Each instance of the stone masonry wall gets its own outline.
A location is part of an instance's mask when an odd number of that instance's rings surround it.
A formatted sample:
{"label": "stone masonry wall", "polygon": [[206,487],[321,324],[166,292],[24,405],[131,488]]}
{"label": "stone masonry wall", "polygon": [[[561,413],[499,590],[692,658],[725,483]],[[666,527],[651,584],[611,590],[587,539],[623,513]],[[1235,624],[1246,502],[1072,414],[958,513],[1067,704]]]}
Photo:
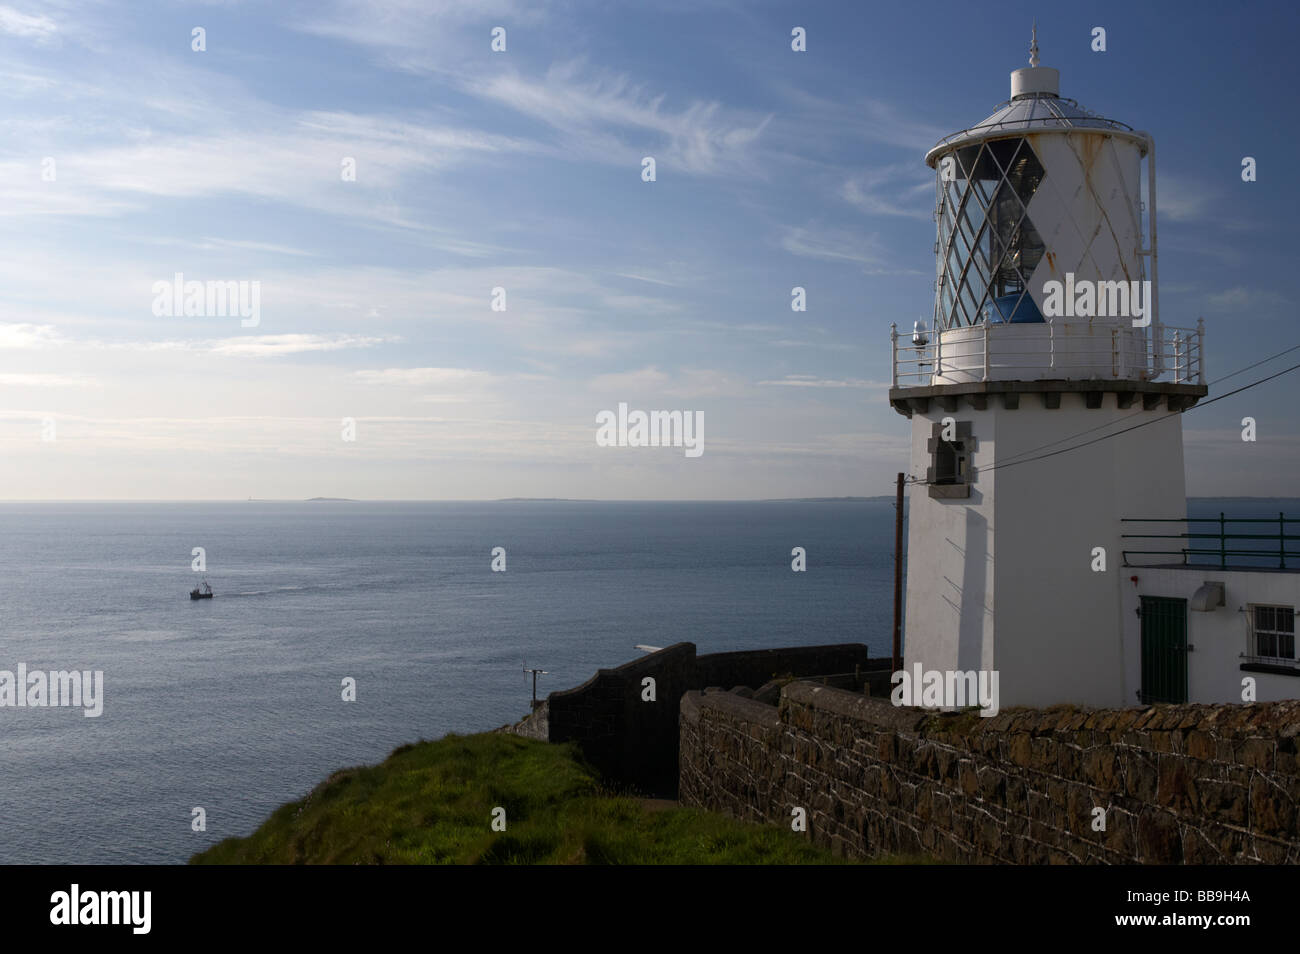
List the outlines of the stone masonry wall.
{"label": "stone masonry wall", "polygon": [[[856,668],[878,670],[884,677],[889,660],[871,661],[866,645],[849,644],[757,650],[696,656],[696,645],[684,641],[612,669],[600,669],[590,680],[573,689],[550,693],[543,708],[511,730],[555,742],[577,741],[586,759],[610,781],[650,794],[675,797],[678,779],[679,703],[684,692],[716,685],[728,688],[739,685],[758,687],[775,676],[785,674],[804,676],[851,672]],[[647,676],[655,678],[656,701],[643,701],[642,681]]]}
{"label": "stone masonry wall", "polygon": [[[1011,709],[985,720],[974,713],[947,715],[894,707],[889,701],[799,682],[784,688],[779,708],[725,693],[688,692],[681,700],[679,796],[682,802],[749,820],[789,824],[793,806],[806,808],[811,838],[841,854],[920,853],[963,863],[1295,863],[1300,861],[1298,740],[1300,736],[1300,701],[1232,706],[1168,705],[1111,710]],[[1095,807],[1106,809],[1105,831],[1093,831]]]}

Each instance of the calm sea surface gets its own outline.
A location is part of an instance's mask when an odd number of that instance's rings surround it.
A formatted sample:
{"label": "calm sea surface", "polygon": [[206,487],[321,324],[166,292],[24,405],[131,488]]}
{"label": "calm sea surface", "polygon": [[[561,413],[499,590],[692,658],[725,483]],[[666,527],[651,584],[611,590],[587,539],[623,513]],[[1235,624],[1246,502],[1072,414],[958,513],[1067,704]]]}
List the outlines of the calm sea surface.
{"label": "calm sea surface", "polygon": [[[382,760],[397,744],[493,728],[526,715],[530,690],[523,665],[546,668],[538,693],[578,685],[596,671],[639,656],[633,645],[694,641],[702,652],[858,640],[887,655],[892,611],[893,502],[679,503],[84,503],[0,504],[0,670],[104,670],[104,711],[97,719],[68,708],[0,708],[0,863],[180,862],[223,837],[249,834],[278,805],[304,795],[336,768]],[[204,547],[215,600],[191,602],[193,547]],[[507,572],[490,572],[491,549],[507,548]],[[807,549],[808,572],[792,573],[790,551]],[[207,832],[191,832],[191,808],[207,810]],[[357,702],[341,702],[341,679],[357,680]]]}

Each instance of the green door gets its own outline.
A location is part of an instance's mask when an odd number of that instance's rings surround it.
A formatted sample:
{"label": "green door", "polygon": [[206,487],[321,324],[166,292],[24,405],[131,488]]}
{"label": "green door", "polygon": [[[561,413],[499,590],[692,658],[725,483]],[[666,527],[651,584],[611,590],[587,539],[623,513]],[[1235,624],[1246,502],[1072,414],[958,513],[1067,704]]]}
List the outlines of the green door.
{"label": "green door", "polygon": [[1181,599],[1141,596],[1141,683],[1142,701],[1146,703],[1184,703],[1188,700],[1187,677],[1187,600]]}

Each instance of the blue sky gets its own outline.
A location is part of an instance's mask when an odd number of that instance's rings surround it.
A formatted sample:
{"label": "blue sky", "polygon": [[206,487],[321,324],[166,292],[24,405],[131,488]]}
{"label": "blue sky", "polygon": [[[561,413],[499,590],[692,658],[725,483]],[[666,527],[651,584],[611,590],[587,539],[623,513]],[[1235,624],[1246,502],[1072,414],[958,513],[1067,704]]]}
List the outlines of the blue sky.
{"label": "blue sky", "polygon": [[[1161,313],[1165,324],[1190,326],[1205,316],[1210,379],[1299,343],[1295,160],[1296,12],[1278,5],[938,3],[520,2],[501,0],[149,3],[0,1],[0,498],[492,498],[496,497],[733,498],[886,494],[906,457],[908,423],[888,407],[888,329],[932,312],[933,178],[921,157],[940,136],[980,121],[1008,96],[1008,72],[1026,64],[1030,21],[1037,15],[1043,64],[1061,69],[1062,95],[1154,135],[1158,146]],[[1185,417],[1189,494],[1296,494],[1299,373]],[[595,414],[618,405],[703,411],[706,453],[595,446]],[[188,279],[260,282],[261,321],[154,316],[152,285],[179,272]],[[1218,392],[1300,360],[1293,356],[1216,388]],[[1257,418],[1259,442],[1242,444],[1239,420]],[[790,51],[791,27],[807,29],[807,53]],[[1107,28],[1107,53],[1090,51],[1092,27]],[[790,289],[807,288],[808,311],[791,312]],[[1239,163],[1255,156],[1259,181],[1242,183]],[[641,181],[641,157],[655,157],[657,181]],[[490,50],[494,26],[506,28],[507,52]],[[342,418],[356,419],[356,441],[341,440]],[[356,159],[356,181],[341,180],[343,157]],[[489,307],[496,286],[507,289],[506,311]],[[206,30],[206,51],[191,50],[192,28]]]}

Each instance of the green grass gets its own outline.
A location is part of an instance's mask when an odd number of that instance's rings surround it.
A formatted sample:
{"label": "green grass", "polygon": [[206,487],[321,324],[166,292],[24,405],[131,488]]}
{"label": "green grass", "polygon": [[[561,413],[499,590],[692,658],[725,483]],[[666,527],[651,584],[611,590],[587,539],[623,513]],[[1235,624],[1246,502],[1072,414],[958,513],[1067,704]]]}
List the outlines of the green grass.
{"label": "green grass", "polygon": [[[839,862],[802,836],[782,827],[750,825],[707,812],[677,807],[659,808],[605,791],[572,747],[548,744],[504,734],[486,733],[402,746],[380,765],[338,771],[302,800],[281,806],[251,837],[227,839],[190,859],[197,864],[425,864],[444,863],[743,864],[811,864]],[[492,832],[490,825],[492,809],[506,808],[507,831]]]}

